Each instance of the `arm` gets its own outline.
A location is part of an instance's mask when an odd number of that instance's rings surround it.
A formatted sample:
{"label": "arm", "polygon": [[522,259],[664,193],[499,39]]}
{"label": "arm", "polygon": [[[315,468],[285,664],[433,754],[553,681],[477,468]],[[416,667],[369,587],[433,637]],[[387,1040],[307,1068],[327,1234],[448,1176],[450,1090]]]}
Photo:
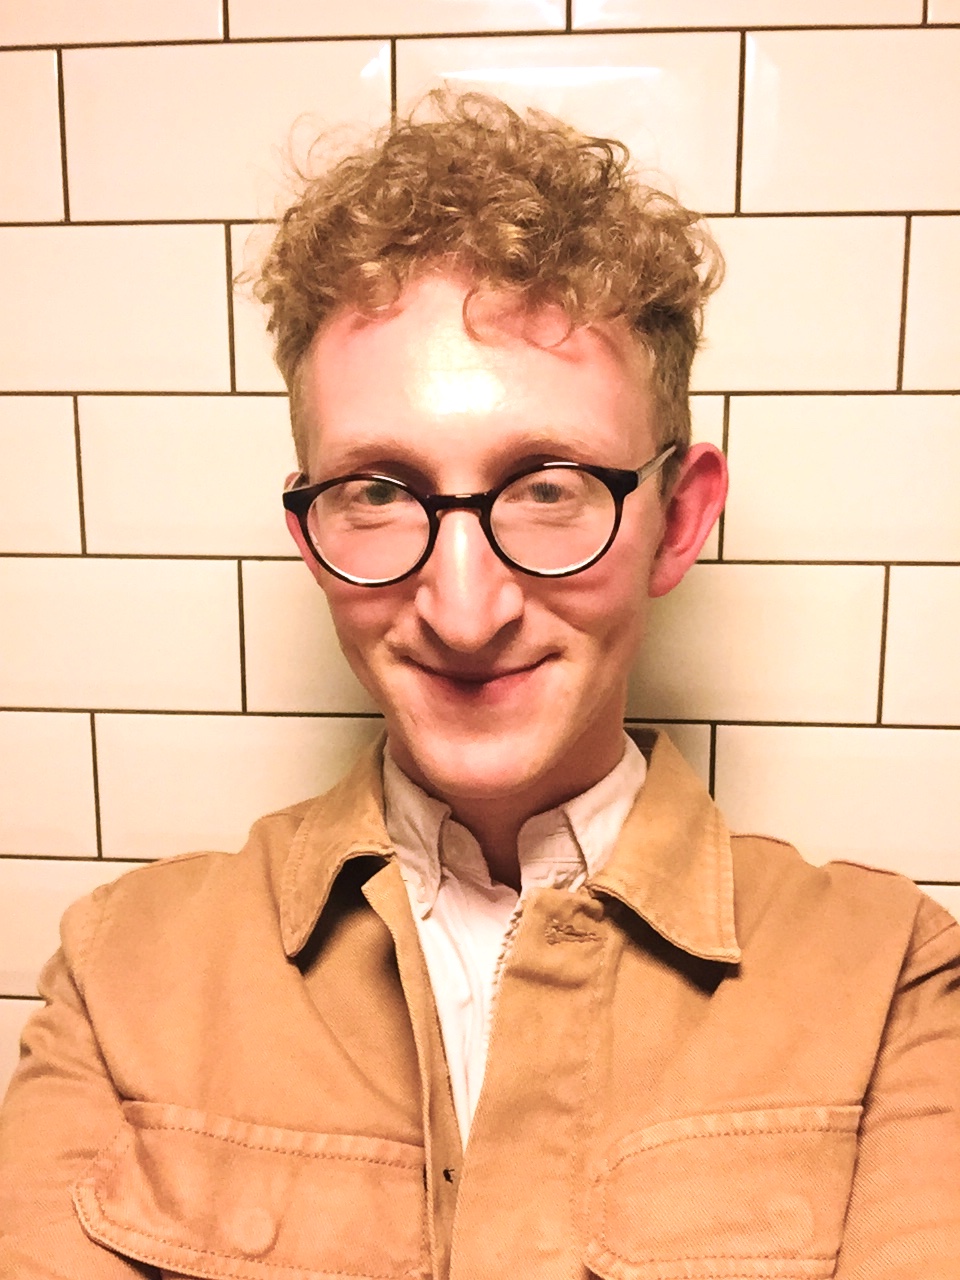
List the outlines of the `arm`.
{"label": "arm", "polygon": [[83,1232],[72,1203],[72,1187],[96,1153],[114,1134],[122,1122],[119,1100],[100,1053],[70,956],[82,958],[84,940],[92,932],[98,915],[97,896],[72,906],[63,923],[64,946],[45,967],[38,986],[47,1003],[24,1028],[24,1052],[0,1114],[0,1280],[154,1280],[156,1271],[122,1259],[91,1241]]}
{"label": "arm", "polygon": [[925,898],[918,913],[913,946],[902,969],[864,1109],[854,1183],[835,1280],[955,1280],[960,1274],[960,926],[936,904]]}

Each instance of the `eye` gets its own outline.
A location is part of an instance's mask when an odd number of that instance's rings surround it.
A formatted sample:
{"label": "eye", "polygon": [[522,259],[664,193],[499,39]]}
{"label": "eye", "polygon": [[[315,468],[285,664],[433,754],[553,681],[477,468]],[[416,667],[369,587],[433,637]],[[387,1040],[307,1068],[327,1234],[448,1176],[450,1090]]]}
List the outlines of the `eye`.
{"label": "eye", "polygon": [[409,496],[401,487],[385,479],[377,479],[358,484],[354,500],[374,506],[384,506],[397,501],[401,501]]}

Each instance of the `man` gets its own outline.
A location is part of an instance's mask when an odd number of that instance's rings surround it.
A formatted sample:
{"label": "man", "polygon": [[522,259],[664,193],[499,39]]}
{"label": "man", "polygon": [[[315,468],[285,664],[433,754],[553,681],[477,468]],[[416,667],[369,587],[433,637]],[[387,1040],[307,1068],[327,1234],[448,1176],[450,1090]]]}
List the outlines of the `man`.
{"label": "man", "polygon": [[70,910],[6,1107],[0,1154],[0,1275],[34,1280],[178,1276],[289,1280],[337,1276],[648,1280],[701,1277],[955,1278],[960,1272],[958,926],[906,880],[848,865],[810,868],[788,847],[757,837],[731,839],[709,797],[664,738],[639,748],[622,734],[627,676],[653,598],[672,589],[693,562],[725,498],[725,463],[712,446],[690,446],[687,388],[703,299],[718,277],[717,258],[690,214],[632,179],[616,149],[545,119],[471,97],[444,105],[440,122],[397,125],[383,141],[315,180],[283,221],[260,283],[288,387],[302,471],[283,495],[292,534],[328,601],[347,660],[384,711],[387,740],[328,795],[262,820],[239,855],[193,855],[136,871]]}

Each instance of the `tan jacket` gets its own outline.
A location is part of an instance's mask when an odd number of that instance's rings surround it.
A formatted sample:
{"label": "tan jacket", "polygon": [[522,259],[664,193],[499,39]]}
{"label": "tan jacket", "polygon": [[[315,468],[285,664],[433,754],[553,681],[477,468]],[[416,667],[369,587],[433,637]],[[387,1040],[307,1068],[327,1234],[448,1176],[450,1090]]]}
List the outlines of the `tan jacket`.
{"label": "tan jacket", "polygon": [[371,753],[327,796],[261,820],[240,855],[198,854],[136,870],[70,909],[63,923],[63,947],[42,976],[48,1007],[31,1021],[0,1129],[0,1275],[5,1280],[124,1280],[176,1276],[271,1280],[405,1280],[424,1276],[474,1280],[691,1280],[704,1277],[882,1280],[956,1280],[960,1275],[960,932],[950,917],[902,878],[840,863],[812,869],[789,847],[753,836],[729,839],[719,813],[667,740],[662,739],[611,862],[581,891],[540,890],[527,902],[500,978],[486,1078],[465,1158],[461,1152],[432,999],[406,895],[379,816],[378,759]]}

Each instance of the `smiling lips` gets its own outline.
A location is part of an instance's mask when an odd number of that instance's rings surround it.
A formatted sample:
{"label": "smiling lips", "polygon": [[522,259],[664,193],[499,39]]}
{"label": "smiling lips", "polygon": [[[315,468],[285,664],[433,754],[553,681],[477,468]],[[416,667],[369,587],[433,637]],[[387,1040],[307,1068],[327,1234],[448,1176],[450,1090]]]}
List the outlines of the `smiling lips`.
{"label": "smiling lips", "polygon": [[512,685],[541,667],[550,659],[545,657],[527,664],[507,669],[453,670],[435,668],[411,658],[411,664],[429,677],[457,692],[505,691]]}

